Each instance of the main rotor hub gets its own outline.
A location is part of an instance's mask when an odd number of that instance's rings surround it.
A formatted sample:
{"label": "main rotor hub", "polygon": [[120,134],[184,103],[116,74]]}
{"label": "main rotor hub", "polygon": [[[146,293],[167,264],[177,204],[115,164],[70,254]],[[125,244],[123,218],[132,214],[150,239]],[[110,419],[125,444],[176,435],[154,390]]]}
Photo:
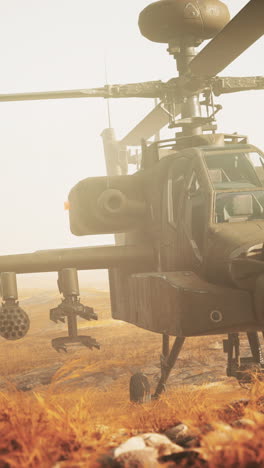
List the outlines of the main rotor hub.
{"label": "main rotor hub", "polygon": [[165,43],[176,42],[180,45],[187,41],[190,46],[194,46],[203,40],[209,39],[213,37],[229,22],[230,18],[228,7],[219,0],[159,0],[147,6],[139,15],[139,27],[142,35],[154,42]]}

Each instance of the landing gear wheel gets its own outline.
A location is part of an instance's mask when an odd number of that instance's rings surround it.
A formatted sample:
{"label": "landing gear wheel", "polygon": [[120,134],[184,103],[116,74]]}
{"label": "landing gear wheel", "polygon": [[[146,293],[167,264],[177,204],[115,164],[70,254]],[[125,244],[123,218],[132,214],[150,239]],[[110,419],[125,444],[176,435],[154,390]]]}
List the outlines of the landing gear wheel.
{"label": "landing gear wheel", "polygon": [[131,402],[140,403],[146,403],[146,402],[151,400],[150,386],[147,376],[142,373],[136,373],[131,377],[130,382],[130,400]]}

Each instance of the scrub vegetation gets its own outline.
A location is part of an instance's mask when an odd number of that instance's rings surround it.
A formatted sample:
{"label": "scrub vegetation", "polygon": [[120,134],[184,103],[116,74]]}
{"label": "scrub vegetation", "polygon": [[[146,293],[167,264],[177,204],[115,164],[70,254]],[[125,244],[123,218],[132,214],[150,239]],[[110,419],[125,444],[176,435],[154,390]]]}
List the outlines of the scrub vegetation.
{"label": "scrub vegetation", "polygon": [[[153,401],[141,406],[129,402],[128,385],[130,375],[134,372],[159,362],[160,337],[130,325],[112,321],[110,317],[108,292],[94,291],[84,291],[83,302],[95,306],[101,321],[91,323],[82,331],[96,338],[102,345],[101,351],[80,349],[64,354],[58,354],[50,347],[50,339],[65,333],[65,326],[49,324],[48,312],[58,301],[58,297],[51,292],[29,291],[20,303],[31,314],[32,326],[27,337],[19,342],[0,341],[0,354],[1,389],[0,398],[0,468],[24,468],[45,467],[63,468],[112,466],[107,457],[116,446],[130,437],[143,432],[163,432],[180,422],[187,424],[197,435],[202,453],[208,467],[248,467],[263,466],[264,442],[264,383],[257,381],[248,389],[242,389],[235,381],[214,383],[210,385],[181,385],[176,388],[171,385],[159,401]],[[188,340],[179,365],[181,369],[194,358],[204,371],[213,364],[208,348],[215,343],[216,337],[200,337]],[[36,385],[31,391],[17,391],[16,378],[29,372],[54,366],[55,363],[57,367],[49,384]],[[251,419],[252,424],[245,428],[233,428],[231,424],[241,418]],[[93,375],[101,377],[101,384],[93,384]],[[88,322],[80,321],[80,328],[86,327]],[[89,383],[84,384],[87,374],[91,377]],[[193,466],[204,466],[198,459]]]}

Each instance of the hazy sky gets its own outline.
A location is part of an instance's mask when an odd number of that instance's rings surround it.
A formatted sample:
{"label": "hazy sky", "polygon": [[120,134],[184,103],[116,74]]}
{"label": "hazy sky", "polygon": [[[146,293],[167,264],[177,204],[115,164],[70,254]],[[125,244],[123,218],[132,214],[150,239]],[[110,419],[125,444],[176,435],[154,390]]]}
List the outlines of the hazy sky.
{"label": "hazy sky", "polygon": [[[104,54],[107,54],[109,83],[121,83],[161,79],[165,80],[175,75],[175,63],[166,51],[166,45],[154,44],[141,37],[137,26],[138,14],[148,4],[149,0],[0,0],[0,52],[1,60],[0,93],[83,88],[104,86]],[[77,238],[70,233],[67,213],[62,208],[71,187],[81,179],[86,177],[105,174],[102,145],[100,134],[107,125],[106,103],[102,99],[0,103],[0,142],[1,166],[0,179],[2,224],[1,229],[1,254],[31,251],[43,249],[87,245],[111,242],[111,236]],[[236,131],[250,135],[250,141],[264,148],[262,110],[264,103],[264,91],[260,91],[219,98],[218,101],[225,106],[219,117],[219,129],[230,133]],[[154,105],[150,100],[124,100],[111,102],[112,121],[118,136],[122,136]],[[262,38],[222,74],[228,75],[264,75],[263,64],[264,42]],[[248,0],[228,0],[228,5],[233,16]]]}

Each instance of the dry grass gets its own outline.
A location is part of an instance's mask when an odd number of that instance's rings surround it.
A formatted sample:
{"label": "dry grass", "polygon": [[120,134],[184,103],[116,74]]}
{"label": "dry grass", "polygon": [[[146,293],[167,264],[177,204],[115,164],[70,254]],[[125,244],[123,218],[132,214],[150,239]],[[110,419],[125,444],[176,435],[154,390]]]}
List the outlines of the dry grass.
{"label": "dry grass", "polygon": [[[60,467],[68,467],[93,466],[100,454],[106,452],[131,435],[147,431],[161,431],[182,421],[186,422],[199,433],[205,433],[202,439],[202,445],[206,454],[211,460],[210,466],[232,466],[228,461],[240,459],[240,464],[235,466],[248,466],[241,462],[248,460],[250,451],[251,461],[256,460],[263,456],[264,440],[258,436],[264,435],[264,417],[259,411],[260,400],[252,391],[252,401],[250,409],[227,407],[231,397],[238,397],[238,394],[222,393],[219,400],[219,388],[179,388],[165,396],[158,402],[152,402],[143,406],[133,405],[127,402],[126,379],[122,378],[106,391],[94,389],[59,394],[53,391],[52,384],[46,392],[23,394],[11,391],[0,395],[0,430],[1,434],[0,451],[0,466],[25,467],[50,467],[60,461]],[[231,430],[221,422],[223,413],[229,422],[243,415],[249,416],[256,421],[256,426],[250,430]],[[215,431],[206,434],[208,424],[215,426]],[[262,396],[264,389],[262,385],[258,390]]]}
{"label": "dry grass", "polygon": [[[109,319],[109,304],[106,292],[95,295],[96,309],[103,319],[101,324],[92,324],[92,335],[103,345],[100,351],[81,350],[69,355],[57,355],[49,343],[51,337],[63,334],[61,330],[53,331],[48,323],[47,310],[55,304],[56,298],[38,307],[32,303],[27,309],[31,308],[31,314],[35,313],[30,334],[23,341],[15,343],[0,342],[0,372],[7,380],[24,371],[58,362],[63,366],[55,375],[51,384],[26,393],[16,391],[12,384],[0,394],[0,468],[71,467],[96,467],[101,454],[106,453],[129,436],[146,431],[164,431],[182,420],[200,435],[202,449],[210,467],[250,467],[261,466],[264,452],[264,384],[257,381],[248,392],[237,387],[218,385],[210,386],[185,386],[170,390],[158,401],[141,406],[128,403],[128,380],[135,367],[144,367],[159,359],[160,337],[126,324],[114,324]],[[113,373],[113,369],[118,369],[118,378],[106,386],[68,389],[65,383],[69,374],[76,379],[89,372]],[[213,342],[215,338],[194,338],[187,345],[183,361],[193,357],[202,364],[210,364],[208,354],[201,344]],[[243,416],[253,420],[256,424],[248,429],[230,429],[229,423]],[[251,399],[248,405],[230,403],[242,397]]]}

